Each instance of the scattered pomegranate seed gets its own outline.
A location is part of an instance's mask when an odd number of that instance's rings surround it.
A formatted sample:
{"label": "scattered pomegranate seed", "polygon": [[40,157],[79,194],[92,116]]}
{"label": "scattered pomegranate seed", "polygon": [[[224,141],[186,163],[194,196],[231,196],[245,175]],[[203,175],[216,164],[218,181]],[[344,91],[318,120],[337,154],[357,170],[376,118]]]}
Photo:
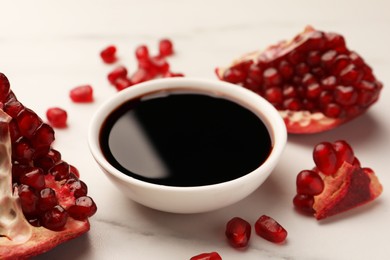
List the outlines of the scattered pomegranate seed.
{"label": "scattered pomegranate seed", "polygon": [[274,243],[280,243],[284,242],[287,236],[287,231],[276,221],[272,218],[268,216],[264,215],[263,215],[256,221],[255,226],[255,230],[258,235],[267,240]]}
{"label": "scattered pomegranate seed", "polygon": [[298,194],[294,197],[293,202],[293,203],[296,209],[300,210],[302,212],[306,213],[311,214],[315,213],[314,208],[313,210],[314,198],[312,195]]}
{"label": "scattered pomegranate seed", "polygon": [[159,43],[159,56],[168,56],[173,54],[173,45],[171,40],[167,39],[161,39]]}
{"label": "scattered pomegranate seed", "polygon": [[319,170],[323,173],[327,175],[331,175],[335,173],[337,169],[337,155],[335,150],[332,144],[328,142],[323,142],[316,145],[313,151],[313,158],[316,165]]}
{"label": "scattered pomegranate seed", "polygon": [[93,102],[93,90],[92,86],[88,85],[84,85],[73,88],[70,92],[70,97],[73,102],[78,103],[88,103]]}
{"label": "scattered pomegranate seed", "polygon": [[123,66],[119,66],[114,69],[114,70],[109,73],[107,77],[109,82],[114,85],[117,79],[118,80],[120,78],[126,78],[127,74],[128,73],[126,68]]}
{"label": "scattered pomegranate seed", "polygon": [[57,107],[52,107],[54,108],[49,108],[46,113],[47,118],[51,126],[58,128],[63,128],[67,126],[67,113],[64,109]]}
{"label": "scattered pomegranate seed", "polygon": [[110,64],[116,62],[117,59],[116,54],[116,47],[113,45],[111,45],[107,47],[100,52],[100,55],[102,59],[105,63]]}
{"label": "scattered pomegranate seed", "polygon": [[191,257],[190,260],[222,260],[222,257],[216,252],[211,252],[209,253],[204,253]]}
{"label": "scattered pomegranate seed", "polygon": [[234,217],[227,223],[226,228],[225,234],[227,238],[230,245],[236,248],[242,248],[247,246],[248,245],[251,233],[251,227],[249,223],[243,219],[238,217]]}
{"label": "scattered pomegranate seed", "polygon": [[149,51],[147,46],[145,45],[141,45],[137,47],[135,53],[135,57],[136,55],[137,60],[148,60],[149,58]]}

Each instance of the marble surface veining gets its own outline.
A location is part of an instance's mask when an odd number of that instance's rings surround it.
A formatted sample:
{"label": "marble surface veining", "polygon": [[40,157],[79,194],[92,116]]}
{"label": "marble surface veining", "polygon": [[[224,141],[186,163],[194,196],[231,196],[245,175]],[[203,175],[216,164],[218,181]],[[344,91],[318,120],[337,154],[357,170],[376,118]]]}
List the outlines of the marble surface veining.
{"label": "marble surface veining", "polygon": [[[227,1],[215,0],[181,1],[177,0],[157,1],[150,0],[76,1],[10,1],[0,0],[0,70],[9,77],[13,90],[22,102],[43,117],[48,106],[61,106],[69,112],[68,128],[56,130],[55,148],[61,151],[63,158],[78,168],[98,206],[98,212],[91,220],[91,232],[33,259],[94,259],[98,260],[115,259],[186,259],[203,252],[218,251],[224,260],[245,259],[295,259],[304,260],[345,259],[389,259],[388,234],[390,230],[389,192],[390,178],[388,171],[390,121],[386,112],[390,110],[390,95],[388,87],[390,80],[390,32],[390,1],[334,1],[263,1],[257,0]],[[247,198],[231,206],[208,213],[185,215],[160,212],[141,206],[126,198],[109,182],[92,159],[87,146],[87,130],[89,121],[95,110],[109,97],[117,92],[106,80],[106,75],[114,66],[101,63],[99,51],[111,43],[118,47],[119,63],[135,71],[134,48],[141,44],[147,44],[152,52],[156,52],[158,40],[167,36],[174,41],[176,53],[169,61],[173,71],[182,72],[189,76],[215,79],[214,67],[226,65],[243,53],[263,48],[280,40],[292,37],[309,24],[322,30],[343,33],[350,48],[359,52],[372,67],[384,86],[379,102],[361,117],[333,131],[309,136],[290,136],[282,159],[273,173],[262,186]],[[311,156],[312,146],[321,141],[332,141],[343,138],[351,143],[362,163],[373,168],[384,186],[384,192],[378,201],[321,222],[294,212],[291,202],[295,192],[295,178],[299,170],[313,167]],[[236,250],[228,245],[224,236],[225,223],[232,217],[239,216],[253,224],[261,214],[271,215],[290,232],[284,245],[272,244],[253,234],[247,250]],[[91,104],[73,104],[68,97],[68,92],[73,86],[90,83],[94,88],[95,102]]]}

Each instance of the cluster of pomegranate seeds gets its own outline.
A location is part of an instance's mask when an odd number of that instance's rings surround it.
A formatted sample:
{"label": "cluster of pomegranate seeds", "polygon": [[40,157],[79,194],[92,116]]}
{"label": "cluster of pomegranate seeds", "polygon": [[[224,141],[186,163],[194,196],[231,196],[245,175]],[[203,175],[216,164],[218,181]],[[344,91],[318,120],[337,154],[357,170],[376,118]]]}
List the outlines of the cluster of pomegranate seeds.
{"label": "cluster of pomegranate seeds", "polygon": [[67,125],[67,117],[68,117],[67,113],[64,109],[57,107],[51,107],[53,108],[49,108],[46,112],[46,116],[51,126],[58,128],[65,128]]}
{"label": "cluster of pomegranate seeds", "polygon": [[279,223],[269,216],[263,215],[256,221],[255,226],[255,228],[256,234],[269,241],[275,243],[280,243],[284,242],[286,238],[288,233],[287,232]]}
{"label": "cluster of pomegranate seeds", "polygon": [[[296,126],[287,124],[289,132],[296,133],[318,132],[330,129],[361,114],[378,99],[383,84],[375,78],[372,70],[357,53],[348,49],[342,35],[322,32],[309,27],[303,32],[290,41],[286,41],[270,47],[264,51],[249,54],[241,58],[231,66],[225,69],[217,68],[217,74],[222,80],[243,86],[261,95],[271,103],[280,111],[289,112],[282,116],[293,123],[307,118],[297,118],[297,112],[306,111],[310,114],[320,113],[329,119],[340,119],[332,121],[328,120],[321,125],[311,128],[307,120]],[[322,117],[317,116],[312,120],[317,120]]]}
{"label": "cluster of pomegranate seeds", "polygon": [[91,85],[81,85],[83,86],[78,86],[70,90],[70,91],[69,95],[72,101],[76,103],[89,103],[93,102],[93,89]]}
{"label": "cluster of pomegranate seeds", "polygon": [[216,252],[212,252],[208,253],[202,253],[198,255],[191,257],[190,260],[222,260],[222,257]]}
{"label": "cluster of pomegranate seeds", "polygon": [[313,157],[316,167],[312,170],[303,170],[297,176],[296,181],[297,193],[293,200],[294,206],[302,212],[313,214],[318,219],[322,219],[350,209],[370,201],[381,195],[382,187],[374,173],[370,168],[362,168],[359,161],[355,156],[352,148],[345,140],[340,140],[333,143],[327,142],[320,143],[315,146],[313,152]]}
{"label": "cluster of pomegranate seeds", "polygon": [[241,218],[237,217],[235,217],[229,221],[226,226],[226,229],[225,234],[227,238],[230,245],[236,248],[243,248],[247,246],[248,245],[251,234],[251,227],[249,223],[245,220]]}
{"label": "cluster of pomegranate seeds", "polygon": [[107,76],[109,83],[115,87],[119,91],[127,88],[131,86],[139,83],[157,78],[176,77],[183,77],[185,74],[172,72],[170,69],[170,65],[166,58],[174,54],[174,50],[173,43],[168,39],[163,39],[159,41],[159,52],[156,56],[151,56],[148,47],[145,45],[140,45],[136,48],[135,52],[135,56],[138,64],[138,69],[131,74],[129,74],[126,66],[120,65],[113,69]]}
{"label": "cluster of pomegranate seeds", "polygon": [[113,63],[117,61],[116,52],[117,51],[115,46],[114,45],[110,45],[108,46],[100,52],[100,55],[103,61],[104,62],[108,64],[109,64]]}
{"label": "cluster of pomegranate seeds", "polygon": [[[17,189],[22,209],[27,220],[34,226],[42,226],[51,230],[63,230],[69,218],[80,220],[85,220],[95,214],[97,207],[91,198],[87,196],[87,186],[79,178],[79,174],[76,168],[63,161],[60,153],[52,148],[51,145],[55,138],[53,129],[48,125],[34,112],[19,102],[9,87],[9,80],[0,72],[0,102],[3,106],[3,110],[12,118],[9,124],[9,128],[12,145],[12,185]],[[66,125],[66,112],[58,108],[48,109],[47,117],[53,126],[62,127]]]}

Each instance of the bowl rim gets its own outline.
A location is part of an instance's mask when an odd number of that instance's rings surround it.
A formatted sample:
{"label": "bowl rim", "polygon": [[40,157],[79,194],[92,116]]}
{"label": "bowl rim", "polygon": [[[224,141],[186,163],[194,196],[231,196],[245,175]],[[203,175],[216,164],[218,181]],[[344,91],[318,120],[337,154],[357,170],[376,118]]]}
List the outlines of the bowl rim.
{"label": "bowl rim", "polygon": [[[278,111],[267,101],[259,95],[249,90],[234,84],[218,80],[213,80],[189,77],[177,77],[171,78],[157,79],[140,83],[117,93],[104,102],[97,110],[91,118],[88,130],[88,144],[90,152],[98,164],[103,168],[105,172],[127,183],[149,189],[186,192],[199,191],[225,187],[241,185],[255,179],[257,174],[268,174],[263,178],[266,179],[276,165],[283,151],[287,141],[287,132],[285,124]],[[240,177],[227,181],[219,183],[199,186],[188,186],[184,187],[163,185],[146,182],[124,174],[110,164],[105,158],[100,148],[99,139],[101,125],[109,114],[116,108],[128,100],[131,99],[153,94],[162,95],[169,94],[171,92],[179,93],[181,91],[193,93],[196,92],[227,99],[237,103],[247,108],[259,116],[265,124],[270,135],[273,146],[270,154],[266,161],[254,170]]]}

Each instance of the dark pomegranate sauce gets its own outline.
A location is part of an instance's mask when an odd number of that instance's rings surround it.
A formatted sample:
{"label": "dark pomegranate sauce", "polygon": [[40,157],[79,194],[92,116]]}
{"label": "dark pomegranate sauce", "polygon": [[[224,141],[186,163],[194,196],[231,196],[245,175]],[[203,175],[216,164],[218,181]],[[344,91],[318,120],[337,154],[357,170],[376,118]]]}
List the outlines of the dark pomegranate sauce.
{"label": "dark pomegranate sauce", "polygon": [[219,183],[235,179],[245,175],[257,168],[266,160],[272,149],[272,145],[270,135],[264,123],[251,111],[229,100],[200,94],[172,94],[164,97],[144,98],[129,101],[121,105],[106,118],[100,133],[100,146],[107,160],[116,168],[125,174],[147,182],[171,186],[199,186]]}

